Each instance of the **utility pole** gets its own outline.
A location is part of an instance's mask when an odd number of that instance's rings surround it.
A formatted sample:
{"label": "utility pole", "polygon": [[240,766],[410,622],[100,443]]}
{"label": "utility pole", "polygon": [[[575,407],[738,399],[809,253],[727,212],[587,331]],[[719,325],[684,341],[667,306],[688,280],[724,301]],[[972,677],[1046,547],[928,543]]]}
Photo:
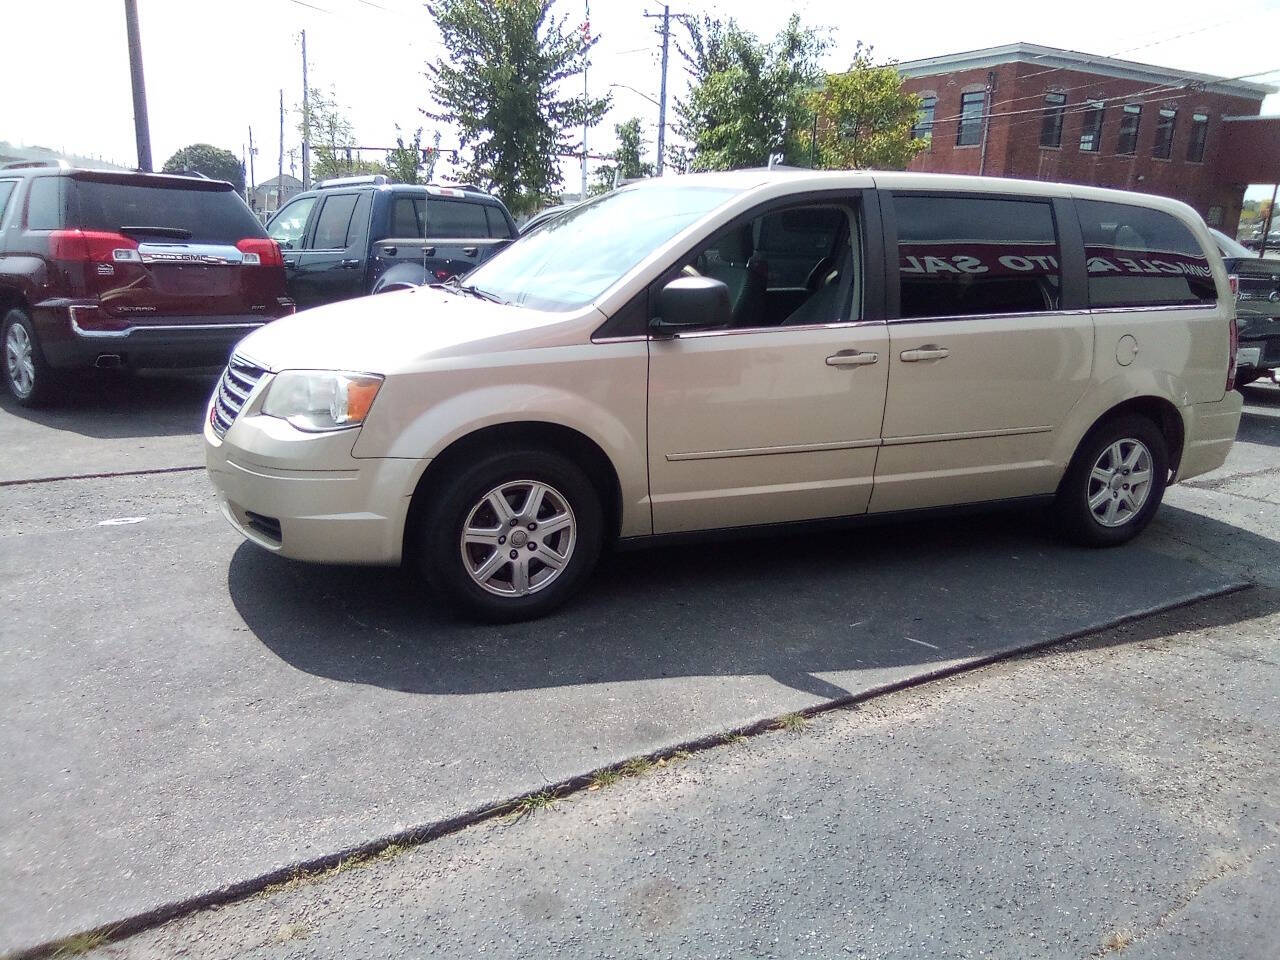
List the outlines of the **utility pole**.
{"label": "utility pole", "polygon": [[124,0],[131,78],[135,127],[138,161],[138,169],[144,172],[152,172],[153,168],[139,28],[136,0]]}
{"label": "utility pole", "polygon": [[246,191],[246,199],[252,210],[253,200],[253,194],[256,187],[256,179],[254,169],[254,155],[256,151],[253,136],[252,126],[248,124],[248,172],[249,176]]}
{"label": "utility pole", "polygon": [[283,89],[279,90],[279,141],[278,172],[276,192],[276,208],[277,212],[282,204],[282,199],[284,159],[284,110]]}
{"label": "utility pole", "polygon": [[[588,151],[587,144],[588,122],[587,114],[588,110],[588,63],[584,59],[583,76],[584,87],[583,94],[583,107],[584,111],[582,137],[581,188],[580,199],[585,200],[587,196],[588,173],[587,169]],[[584,10],[585,16],[582,29],[584,45],[590,43],[590,25],[589,0],[584,0]]]}
{"label": "utility pole", "polygon": [[662,53],[658,126],[656,174],[661,177],[664,173],[665,159],[666,110],[667,100],[667,81],[669,53],[670,21],[671,17],[669,5],[664,5],[662,14],[644,13],[645,18],[662,18]]}
{"label": "utility pole", "polygon": [[979,176],[985,175],[985,169],[989,129],[996,82],[996,76],[994,71],[989,71],[985,91],[984,107]]}
{"label": "utility pole", "polygon": [[1264,258],[1267,251],[1267,244],[1274,216],[1277,197],[1280,192],[1280,184],[1276,184],[1273,189],[1273,194],[1267,217],[1261,239],[1259,254],[1259,258]]}
{"label": "utility pole", "polygon": [[304,191],[310,189],[311,180],[310,169],[310,124],[309,101],[308,70],[306,42],[306,32],[302,29],[301,36],[303,99],[303,118],[302,159],[303,174],[302,178]]}

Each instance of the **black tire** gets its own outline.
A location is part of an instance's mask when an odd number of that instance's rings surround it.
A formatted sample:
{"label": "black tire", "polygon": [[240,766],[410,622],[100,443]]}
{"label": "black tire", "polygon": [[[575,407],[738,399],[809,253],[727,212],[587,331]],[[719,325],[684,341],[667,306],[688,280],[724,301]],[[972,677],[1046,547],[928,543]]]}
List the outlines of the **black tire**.
{"label": "black tire", "polygon": [[[1131,414],[1119,416],[1099,424],[1082,441],[1060,485],[1055,499],[1054,510],[1060,531],[1071,541],[1087,546],[1100,547],[1116,546],[1132,539],[1148,525],[1160,505],[1168,480],[1169,460],[1166,442],[1160,428],[1145,416]],[[1133,511],[1128,497],[1127,474],[1117,471],[1120,475],[1114,482],[1117,487],[1097,507],[1105,513],[1110,499],[1118,499],[1121,505],[1112,519],[1117,523],[1110,527],[1090,503],[1091,497],[1098,497],[1111,487],[1093,476],[1093,470],[1116,443],[1122,444],[1122,449],[1131,452],[1135,441],[1145,446],[1150,462],[1149,487],[1137,510]],[[1129,510],[1121,517],[1120,510]],[[1106,464],[1113,460],[1109,454]]]}
{"label": "black tire", "polygon": [[1237,370],[1235,381],[1235,385],[1237,389],[1251,384],[1262,377],[1263,371],[1243,368]]}
{"label": "black tire", "polygon": [[[55,395],[57,385],[54,372],[46,362],[30,318],[22,309],[14,307],[5,314],[0,329],[0,353],[4,354],[0,363],[6,388],[10,396],[22,406],[33,407],[48,403]],[[21,373],[15,378],[11,348],[17,349],[19,345],[10,343],[11,333],[15,328],[20,328],[15,337],[24,338],[29,350],[26,358],[30,364],[24,364],[25,374]]]}
{"label": "black tire", "polygon": [[[589,478],[573,461],[557,453],[538,449],[517,450],[490,454],[456,468],[421,492],[427,500],[417,515],[421,520],[418,558],[423,575],[445,601],[464,614],[490,622],[510,622],[538,618],[559,607],[579,590],[598,562],[603,540],[603,518],[599,495]],[[561,501],[567,505],[574,529],[568,541],[563,533],[553,533],[556,545],[568,558],[563,567],[542,586],[533,586],[537,578],[552,571],[537,551],[537,530],[529,531],[524,516],[491,554],[484,544],[471,547],[470,562],[480,567],[487,558],[518,552],[532,590],[524,595],[499,595],[489,591],[509,586],[516,590],[515,568],[503,562],[488,581],[490,589],[481,586],[464,564],[462,536],[464,527],[474,508],[480,511],[472,525],[488,527],[500,523],[493,510],[479,506],[487,494],[509,484],[516,495],[526,480],[549,486],[544,511]],[[518,497],[507,501],[518,514],[523,505]],[[526,560],[523,550],[531,549],[531,559]]]}

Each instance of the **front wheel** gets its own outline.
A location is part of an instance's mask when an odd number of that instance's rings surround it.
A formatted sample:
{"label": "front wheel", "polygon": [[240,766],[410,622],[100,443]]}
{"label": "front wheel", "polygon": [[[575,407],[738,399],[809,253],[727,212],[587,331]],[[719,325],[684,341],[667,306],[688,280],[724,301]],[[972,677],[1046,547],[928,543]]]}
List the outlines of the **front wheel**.
{"label": "front wheel", "polygon": [[458,470],[421,493],[428,498],[420,515],[424,520],[421,544],[422,572],[448,602],[470,615],[493,623],[537,618],[560,606],[580,588],[598,561],[604,535],[600,497],[586,474],[570,460],[557,453],[538,450],[517,450],[490,455]]}
{"label": "front wheel", "polygon": [[1141,532],[1152,519],[1161,502],[1168,478],[1168,452],[1163,434],[1151,420],[1139,415],[1127,415],[1105,422],[1093,430],[1082,442],[1058,490],[1054,507],[1062,532],[1071,540],[1087,546],[1114,546],[1128,541]]}

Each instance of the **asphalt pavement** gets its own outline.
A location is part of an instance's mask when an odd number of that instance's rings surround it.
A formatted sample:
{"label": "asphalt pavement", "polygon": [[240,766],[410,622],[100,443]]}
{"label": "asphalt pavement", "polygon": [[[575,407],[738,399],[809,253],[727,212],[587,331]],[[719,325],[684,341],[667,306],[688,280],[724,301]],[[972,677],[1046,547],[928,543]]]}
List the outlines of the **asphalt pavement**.
{"label": "asphalt pavement", "polygon": [[1242,437],[1227,471],[1173,492],[1156,526],[1137,545],[1096,553],[1061,546],[1026,515],[871,529],[855,533],[624,554],[608,561],[583,601],[542,622],[505,628],[479,627],[448,619],[398,571],[303,566],[243,545],[217,515],[201,472],[144,473],[198,465],[199,441],[180,427],[198,420],[208,380],[158,378],[145,410],[129,395],[79,413],[74,405],[41,415],[0,411],[0,436],[18,438],[4,480],[80,477],[0,486],[0,573],[11,586],[0,649],[0,794],[11,800],[0,816],[0,954],[257,886],[298,866],[482,811],[509,798],[625,760],[1057,638],[1274,575],[1279,548],[1274,512],[1279,499],[1280,390],[1252,390]]}

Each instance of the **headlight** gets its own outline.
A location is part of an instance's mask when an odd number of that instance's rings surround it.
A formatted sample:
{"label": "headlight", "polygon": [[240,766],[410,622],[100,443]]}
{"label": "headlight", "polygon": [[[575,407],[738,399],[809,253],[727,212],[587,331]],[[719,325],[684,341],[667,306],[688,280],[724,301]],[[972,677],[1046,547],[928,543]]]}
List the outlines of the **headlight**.
{"label": "headlight", "polygon": [[284,419],[298,429],[311,432],[338,430],[360,425],[364,420],[383,382],[383,377],[377,375],[338,371],[284,371],[277,375],[270,386],[262,408],[262,414]]}

